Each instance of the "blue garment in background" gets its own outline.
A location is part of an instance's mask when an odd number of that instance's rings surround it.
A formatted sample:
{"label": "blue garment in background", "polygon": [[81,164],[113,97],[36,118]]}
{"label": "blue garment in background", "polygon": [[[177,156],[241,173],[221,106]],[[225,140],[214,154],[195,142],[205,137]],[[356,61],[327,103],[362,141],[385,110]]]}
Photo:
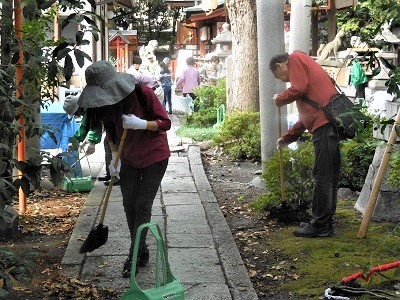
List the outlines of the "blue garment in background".
{"label": "blue garment in background", "polygon": [[[63,108],[63,102],[54,102],[47,107],[41,109],[41,122],[42,126],[49,127],[48,131],[52,132],[56,138],[56,142],[51,138],[48,132],[45,132],[41,137],[41,150],[52,149],[61,149],[62,152],[67,152],[68,150],[69,139],[76,131],[79,128],[74,117],[70,118]],[[77,160],[78,155],[77,151],[73,151],[67,156],[62,158],[71,166],[75,163],[74,167],[75,177],[78,177],[82,176],[81,164]]]}
{"label": "blue garment in background", "polygon": [[57,141],[55,143],[48,133],[44,133],[41,137],[41,149],[55,149],[60,148],[63,152],[67,151],[69,141],[68,140],[75,132],[78,128],[75,118],[69,118],[67,114],[63,109],[63,102],[53,102],[47,109],[42,107],[41,112],[41,124],[50,127],[49,131],[51,131],[55,136]]}

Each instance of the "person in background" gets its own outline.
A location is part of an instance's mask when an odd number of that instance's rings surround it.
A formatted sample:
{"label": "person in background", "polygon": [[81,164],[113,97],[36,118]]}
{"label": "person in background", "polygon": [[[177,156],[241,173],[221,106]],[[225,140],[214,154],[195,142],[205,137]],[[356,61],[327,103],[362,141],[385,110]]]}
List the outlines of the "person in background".
{"label": "person in background", "polygon": [[147,71],[153,78],[157,78],[158,74],[159,76],[160,69],[155,55],[153,54],[155,53],[150,53],[146,56],[149,63],[145,65]]}
{"label": "person in background", "polygon": [[295,102],[299,113],[299,119],[288,132],[277,139],[277,148],[282,148],[297,140],[306,129],[311,133],[314,146],[315,159],[312,174],[314,185],[312,204],[312,221],[300,224],[300,228],[293,231],[294,235],[300,237],[330,237],[333,233],[333,218],[336,208],[340,167],[341,161],[340,157],[339,136],[336,126],[329,121],[322,110],[313,107],[301,99],[307,98],[316,102],[321,106],[326,106],[333,96],[338,93],[330,77],[317,62],[305,53],[295,50],[292,54],[282,54],[274,56],[271,60],[269,67],[276,78],[284,82],[290,82],[290,87],[278,95],[274,99],[276,106],[280,107]]}
{"label": "person in background", "polygon": [[[137,230],[140,225],[150,222],[153,202],[167,167],[170,154],[166,131],[171,128],[171,120],[152,89],[142,84],[136,83],[134,76],[130,74],[117,72],[109,62],[103,60],[92,64],[86,69],[85,74],[87,84],[79,98],[78,104],[87,110],[87,122],[89,129],[103,126],[106,132],[106,137],[112,151],[112,160],[109,166],[111,176],[119,176],[124,209],[128,226],[130,232],[131,244],[127,258],[123,265],[122,276],[126,278],[130,277],[134,244]],[[142,267],[149,262],[149,252],[146,242],[147,231],[143,231],[140,239],[137,266]],[[123,147],[120,159],[116,167],[117,146],[120,142],[123,132],[126,128],[127,134]]]}
{"label": "person in background", "polygon": [[141,72],[140,70],[142,63],[142,59],[138,56],[134,56],[132,60],[132,65],[128,68],[129,69],[125,72],[132,75],[135,77],[136,81],[149,87],[153,89],[157,84],[157,80],[153,77],[148,74]]}
{"label": "person in background", "polygon": [[356,59],[355,58],[352,62],[351,69],[351,73],[350,77],[351,85],[355,86],[356,90],[355,98],[358,99],[363,99],[360,101],[365,101],[365,89],[368,83],[368,80],[360,62]]}
{"label": "person in background", "polygon": [[200,76],[199,71],[195,66],[195,61],[193,57],[188,57],[186,60],[187,67],[184,70],[182,75],[178,80],[176,83],[176,86],[179,87],[183,84],[182,92],[184,97],[190,96],[193,100],[197,98],[193,92],[194,89],[200,85]]}
{"label": "person in background", "polygon": [[222,69],[222,65],[218,56],[212,56],[209,62],[209,63],[204,64],[200,70],[199,71],[201,75],[203,75],[209,84],[215,84],[217,80],[221,77]]}
{"label": "person in background", "polygon": [[[160,101],[163,102],[164,98],[164,95],[163,90],[156,77],[152,76],[149,72],[142,68],[142,59],[138,56],[134,56],[132,60],[132,66],[126,71],[128,74],[132,74],[138,82],[146,85],[152,89],[156,94]],[[160,74],[157,74],[157,78],[158,76]]]}
{"label": "person in background", "polygon": [[162,62],[166,65],[169,70],[170,68],[170,59],[167,57],[165,57]]}
{"label": "person in background", "polygon": [[[70,96],[66,97],[63,106],[64,111],[68,114],[71,119],[73,115],[78,116],[82,116],[79,128],[76,131],[73,136],[69,138],[68,151],[78,151],[79,144],[85,141],[87,141],[88,144],[85,151],[85,155],[92,155],[95,151],[95,145],[101,142],[102,136],[102,128],[96,128],[93,130],[88,130],[87,124],[86,115],[85,111],[78,106],[78,99],[81,94]],[[109,180],[111,177],[108,170],[107,159],[106,160],[106,176],[101,177],[100,175],[97,180],[102,181]]]}
{"label": "person in background", "polygon": [[168,110],[169,114],[172,114],[172,99],[171,101],[172,95],[172,85],[171,72],[167,65],[164,61],[160,63],[160,68],[161,68],[159,80],[163,89],[164,95],[163,105],[166,110],[167,108],[167,103],[168,105]]}

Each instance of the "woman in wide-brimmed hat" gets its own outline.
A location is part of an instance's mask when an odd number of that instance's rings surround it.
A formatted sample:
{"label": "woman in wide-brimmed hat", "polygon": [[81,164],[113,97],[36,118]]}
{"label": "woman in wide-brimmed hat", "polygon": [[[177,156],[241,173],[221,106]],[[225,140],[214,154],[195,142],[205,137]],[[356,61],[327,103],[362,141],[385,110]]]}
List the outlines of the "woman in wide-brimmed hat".
{"label": "woman in wide-brimmed hat", "polygon": [[[109,167],[111,176],[119,176],[121,190],[123,198],[123,203],[131,238],[131,245],[128,257],[124,264],[123,271],[123,277],[130,277],[134,241],[137,229],[142,224],[150,222],[153,202],[166,169],[170,155],[166,131],[170,129],[171,122],[162,105],[151,88],[135,83],[134,75],[116,72],[113,66],[107,61],[99,61],[88,67],[85,73],[87,85],[84,89],[78,101],[79,105],[87,109],[87,118],[89,127],[97,128],[101,122],[106,131],[106,137],[113,152],[113,158]],[[140,241],[137,266],[147,265],[149,258],[149,252],[145,243],[146,234],[142,234]],[[120,162],[116,169],[114,165],[118,144],[124,129],[129,129],[123,148]]]}

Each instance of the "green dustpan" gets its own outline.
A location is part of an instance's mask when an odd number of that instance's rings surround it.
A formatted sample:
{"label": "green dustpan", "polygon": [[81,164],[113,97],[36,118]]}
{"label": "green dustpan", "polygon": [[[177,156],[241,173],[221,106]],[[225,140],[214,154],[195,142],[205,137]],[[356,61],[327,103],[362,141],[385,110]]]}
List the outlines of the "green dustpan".
{"label": "green dustpan", "polygon": [[[184,300],[184,290],[181,284],[172,274],[169,266],[167,253],[159,226],[155,223],[147,223],[141,225],[138,229],[136,234],[132,262],[130,282],[130,289],[122,296],[121,300]],[[136,265],[139,246],[141,233],[146,227],[154,237],[156,241],[157,248],[155,266],[155,286],[156,287],[144,290],[140,289],[136,282],[135,276],[136,270]],[[161,270],[161,276],[159,275]]]}

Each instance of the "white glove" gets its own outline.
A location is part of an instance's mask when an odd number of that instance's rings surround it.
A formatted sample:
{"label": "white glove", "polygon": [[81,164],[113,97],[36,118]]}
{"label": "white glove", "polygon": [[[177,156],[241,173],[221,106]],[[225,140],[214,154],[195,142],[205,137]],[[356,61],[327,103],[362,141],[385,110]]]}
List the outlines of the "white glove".
{"label": "white glove", "polygon": [[121,166],[121,162],[119,159],[117,167],[115,167],[115,162],[117,154],[118,153],[114,152],[112,154],[112,159],[109,166],[109,172],[111,176],[115,176],[115,177],[119,178],[119,174]]}
{"label": "white glove", "polygon": [[128,114],[130,115],[122,115],[123,121],[123,128],[126,129],[135,129],[133,130],[141,129],[143,130],[147,128],[147,121],[139,118],[136,116],[132,114]]}
{"label": "white glove", "polygon": [[95,144],[93,142],[89,142],[89,144],[86,149],[85,153],[86,155],[90,155],[94,153],[95,151]]}

